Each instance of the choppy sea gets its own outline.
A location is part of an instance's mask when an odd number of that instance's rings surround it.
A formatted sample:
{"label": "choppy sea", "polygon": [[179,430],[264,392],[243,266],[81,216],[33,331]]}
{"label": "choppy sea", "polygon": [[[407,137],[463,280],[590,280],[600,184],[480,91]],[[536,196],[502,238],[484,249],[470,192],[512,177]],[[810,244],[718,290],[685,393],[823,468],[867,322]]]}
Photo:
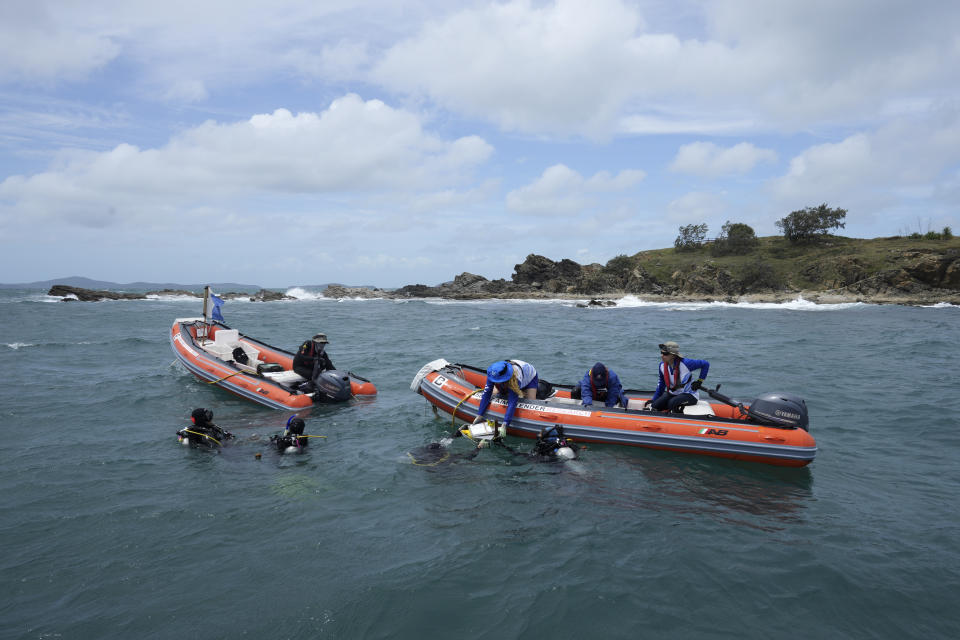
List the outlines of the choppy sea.
{"label": "choppy sea", "polygon": [[[268,444],[289,417],[199,382],[175,361],[167,337],[174,318],[200,315],[198,300],[178,298],[93,303],[63,302],[40,291],[0,290],[0,412],[5,458],[0,469],[0,637],[7,638],[887,638],[960,638],[960,307],[785,304],[651,304],[627,297],[611,308],[579,308],[571,301],[330,300],[296,289],[297,301],[262,303],[229,300],[222,310],[228,325],[290,351],[316,331],[328,333],[333,363],[373,380],[380,392],[374,400],[316,408],[307,417],[307,432],[316,435],[305,455],[279,457]],[[806,398],[819,453],[810,467],[792,469],[635,448],[591,444],[573,463],[537,464],[495,448],[455,464],[417,466],[407,453],[450,434],[449,416],[436,416],[408,384],[421,365],[436,358],[485,366],[507,356],[532,362],[547,381],[573,382],[598,359],[617,372],[629,388],[651,388],[656,382],[657,343],[675,339],[684,355],[711,361],[708,383],[745,400],[766,391],[788,391]],[[218,453],[179,446],[175,436],[195,407],[207,407],[236,438]],[[530,441],[509,439],[522,450]]]}

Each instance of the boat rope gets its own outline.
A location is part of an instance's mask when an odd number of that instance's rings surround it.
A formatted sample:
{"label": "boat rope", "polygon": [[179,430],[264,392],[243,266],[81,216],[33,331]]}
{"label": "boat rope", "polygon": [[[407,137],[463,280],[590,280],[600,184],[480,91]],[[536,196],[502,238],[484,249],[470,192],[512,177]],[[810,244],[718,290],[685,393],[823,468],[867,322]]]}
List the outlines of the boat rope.
{"label": "boat rope", "polygon": [[221,442],[215,438],[207,434],[187,429],[184,429],[183,432],[201,436],[209,439],[222,446]]}
{"label": "boat rope", "polygon": [[224,380],[238,374],[245,373],[242,371],[236,371],[216,380],[210,381],[206,381],[207,384],[214,384]]}
{"label": "boat rope", "polygon": [[455,430],[456,411],[462,403],[474,395],[478,393],[482,393],[483,389],[475,389],[466,395],[455,407],[452,413],[452,421],[451,425]]}

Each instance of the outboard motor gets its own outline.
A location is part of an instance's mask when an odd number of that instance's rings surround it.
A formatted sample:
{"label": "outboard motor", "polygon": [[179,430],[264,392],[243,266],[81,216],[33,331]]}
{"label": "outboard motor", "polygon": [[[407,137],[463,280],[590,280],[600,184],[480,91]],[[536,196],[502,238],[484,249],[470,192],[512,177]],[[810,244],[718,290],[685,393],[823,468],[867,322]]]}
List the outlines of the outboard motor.
{"label": "outboard motor", "polygon": [[349,376],[346,372],[335,370],[328,370],[316,374],[313,381],[317,392],[316,399],[322,402],[339,402],[348,400],[351,396],[351,388]]}
{"label": "outboard motor", "polygon": [[807,408],[804,400],[797,396],[785,393],[767,393],[760,396],[750,403],[748,414],[750,418],[763,425],[781,428],[801,428],[808,431],[809,420]]}

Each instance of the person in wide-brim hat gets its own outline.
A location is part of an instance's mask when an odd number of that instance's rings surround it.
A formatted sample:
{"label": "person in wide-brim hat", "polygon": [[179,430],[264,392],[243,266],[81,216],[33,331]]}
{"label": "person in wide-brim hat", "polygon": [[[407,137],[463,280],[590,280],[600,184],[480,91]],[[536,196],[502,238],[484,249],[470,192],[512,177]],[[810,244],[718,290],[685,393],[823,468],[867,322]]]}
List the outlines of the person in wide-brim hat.
{"label": "person in wide-brim hat", "polygon": [[[658,370],[658,385],[652,398],[646,402],[644,406],[659,411],[682,412],[682,407],[699,402],[698,390],[707,376],[710,365],[708,361],[686,358],[681,355],[678,342],[668,341],[658,345],[660,350],[661,360]],[[699,371],[699,378],[693,378],[693,371]]]}
{"label": "person in wide-brim hat", "polygon": [[473,423],[480,423],[490,403],[495,387],[500,395],[506,395],[508,404],[504,419],[504,427],[509,426],[518,402],[520,398],[535,399],[539,383],[538,373],[534,366],[521,360],[503,360],[492,363],[487,370],[487,379],[478,409],[478,415]]}

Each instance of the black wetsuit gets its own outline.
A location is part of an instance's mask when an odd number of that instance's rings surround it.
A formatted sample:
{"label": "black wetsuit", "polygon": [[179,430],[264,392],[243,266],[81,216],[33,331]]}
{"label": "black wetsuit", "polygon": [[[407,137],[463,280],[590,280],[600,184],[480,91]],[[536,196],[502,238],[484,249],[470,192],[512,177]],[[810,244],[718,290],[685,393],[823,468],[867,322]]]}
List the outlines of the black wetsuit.
{"label": "black wetsuit", "polygon": [[300,347],[294,357],[292,367],[295,372],[307,380],[312,380],[315,372],[319,372],[336,369],[325,351],[325,347],[322,351],[313,340],[307,340]]}
{"label": "black wetsuit", "polygon": [[211,447],[221,446],[228,438],[233,438],[232,434],[224,430],[216,424],[210,423],[200,425],[192,425],[177,432],[179,437],[185,438],[189,441],[191,445]]}

